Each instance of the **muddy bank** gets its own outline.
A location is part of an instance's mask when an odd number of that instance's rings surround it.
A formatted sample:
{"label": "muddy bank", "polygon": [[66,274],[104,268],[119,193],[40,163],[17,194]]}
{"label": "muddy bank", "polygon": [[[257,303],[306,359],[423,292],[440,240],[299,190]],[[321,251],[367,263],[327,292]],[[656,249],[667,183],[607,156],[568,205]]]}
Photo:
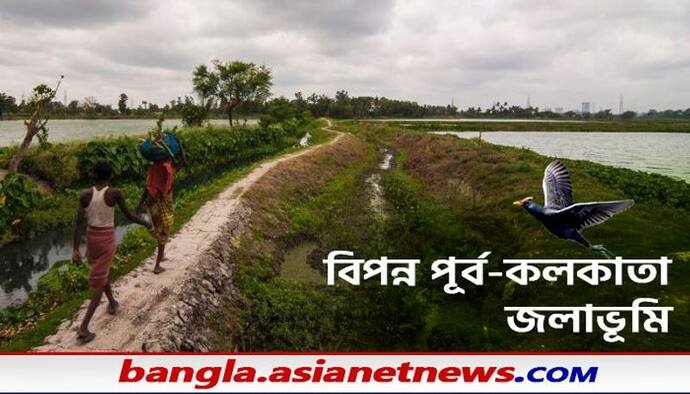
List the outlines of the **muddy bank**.
{"label": "muddy bank", "polygon": [[[212,319],[217,342],[210,347],[214,350],[244,350],[261,348],[265,345],[264,340],[256,335],[270,335],[267,330],[257,329],[255,324],[273,324],[273,329],[280,330],[281,322],[267,323],[274,318],[280,319],[282,308],[292,308],[292,303],[310,302],[311,288],[322,288],[325,281],[318,256],[323,255],[322,245],[309,235],[302,232],[292,219],[299,217],[306,221],[317,220],[310,212],[289,205],[312,200],[338,175],[372,156],[368,145],[352,135],[344,135],[340,142],[276,168],[260,180],[245,196],[247,205],[251,209],[250,228],[240,239],[238,248],[231,258],[234,262],[236,290]],[[271,294],[276,300],[257,299],[254,290],[258,287]],[[368,207],[369,195],[366,189],[350,189],[350,193],[359,193],[364,204]],[[347,205],[325,203],[330,205],[324,209],[350,210]],[[300,323],[310,326],[318,323],[308,318]],[[282,291],[299,292],[291,296],[284,296]],[[291,318],[301,319],[298,310]],[[308,329],[299,335],[311,335]],[[278,279],[282,283],[274,283],[271,278]],[[267,304],[274,305],[267,309]],[[323,329],[314,327],[315,331]]]}

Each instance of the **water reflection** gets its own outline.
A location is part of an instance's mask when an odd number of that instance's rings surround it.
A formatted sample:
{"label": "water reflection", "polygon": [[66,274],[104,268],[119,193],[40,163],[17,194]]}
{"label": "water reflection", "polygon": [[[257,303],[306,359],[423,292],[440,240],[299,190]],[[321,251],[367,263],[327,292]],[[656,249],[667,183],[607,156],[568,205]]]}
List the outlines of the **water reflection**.
{"label": "water reflection", "polygon": [[[72,140],[81,140],[96,137],[127,135],[142,135],[155,126],[156,119],[51,119],[48,125],[50,132],[49,140],[53,142]],[[23,139],[26,129],[22,120],[2,120],[0,124],[0,146],[7,146],[18,143]],[[165,121],[165,127],[182,126],[181,119],[169,119]],[[223,126],[228,124],[227,119],[210,119],[210,123]],[[258,123],[256,119],[240,119],[239,124],[253,125]]]}
{"label": "water reflection", "polygon": [[[51,266],[60,261],[71,259],[72,249],[72,227],[66,227],[45,232],[29,240],[0,247],[0,308],[18,304],[24,301],[30,291],[34,289],[41,275],[48,271]],[[120,242],[131,224],[116,226],[116,241]]]}

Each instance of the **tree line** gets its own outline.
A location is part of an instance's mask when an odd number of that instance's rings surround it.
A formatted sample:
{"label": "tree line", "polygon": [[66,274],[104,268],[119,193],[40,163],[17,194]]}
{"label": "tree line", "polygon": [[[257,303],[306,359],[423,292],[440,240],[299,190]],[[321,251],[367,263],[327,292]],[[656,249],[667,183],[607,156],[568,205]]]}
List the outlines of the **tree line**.
{"label": "tree line", "polygon": [[[338,90],[334,96],[313,93],[307,96],[301,92],[295,93],[293,98],[278,97],[270,100],[272,83],[271,71],[268,67],[248,62],[238,61],[222,62],[214,59],[210,65],[200,64],[192,71],[192,83],[195,96],[180,96],[164,104],[159,104],[146,100],[135,102],[124,92],[118,96],[116,106],[100,103],[92,96],[66,103],[56,100],[55,94],[43,106],[42,111],[51,118],[82,118],[155,117],[162,113],[168,117],[180,117],[188,124],[200,124],[210,118],[227,118],[231,125],[234,116],[257,116],[262,114],[274,117],[287,110],[287,105],[291,106],[290,113],[301,114],[307,112],[316,117],[329,117],[338,119],[379,118],[432,118],[448,117],[477,118],[514,118],[624,120],[640,117],[651,118],[690,118],[690,109],[657,111],[652,109],[645,113],[627,111],[621,114],[613,114],[610,108],[593,113],[585,113],[573,111],[559,112],[530,106],[524,107],[498,101],[490,107],[470,107],[460,111],[455,105],[425,105],[413,101],[374,96],[352,96],[345,90]],[[0,91],[0,119],[25,118],[31,116],[35,109],[35,101],[20,100]]]}
{"label": "tree line", "polygon": [[[339,90],[332,98],[325,94],[311,94],[307,97],[301,92],[297,92],[292,99],[281,97],[263,101],[249,100],[235,105],[232,113],[241,116],[256,116],[265,113],[270,103],[276,100],[282,101],[286,99],[299,111],[309,110],[314,116],[325,116],[342,119],[348,118],[389,117],[418,118],[431,117],[453,117],[461,114],[455,106],[425,105],[412,101],[366,96],[350,96],[346,90]],[[180,96],[163,105],[145,100],[134,104],[129,96],[124,92],[117,97],[117,106],[99,103],[95,97],[86,97],[81,100],[72,100],[66,105],[61,101],[53,100],[45,106],[53,118],[87,118],[152,117],[163,112],[168,117],[179,117],[202,104],[198,98],[190,96]],[[15,97],[0,92],[0,118],[5,119],[22,118],[30,114],[31,108],[28,101],[17,101]],[[206,113],[210,119],[228,117],[223,103],[214,101],[208,105]]]}

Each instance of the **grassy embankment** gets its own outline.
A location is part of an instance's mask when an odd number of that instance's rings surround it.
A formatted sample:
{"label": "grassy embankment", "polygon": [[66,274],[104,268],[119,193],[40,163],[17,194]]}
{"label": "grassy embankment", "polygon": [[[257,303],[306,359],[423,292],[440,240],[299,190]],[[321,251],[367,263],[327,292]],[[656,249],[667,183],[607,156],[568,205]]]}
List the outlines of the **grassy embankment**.
{"label": "grassy embankment", "polygon": [[[553,238],[540,224],[510,202],[527,195],[540,196],[543,169],[550,159],[527,150],[496,146],[471,140],[398,131],[393,126],[350,123],[340,124],[360,137],[359,147],[352,146],[337,156],[349,158],[346,162],[332,160],[335,155],[323,155],[290,170],[290,182],[275,180],[248,196],[255,208],[252,231],[233,260],[238,265],[235,283],[243,297],[228,304],[227,314],[219,317],[218,331],[227,339],[218,349],[269,350],[690,350],[690,336],[685,328],[690,324],[690,255],[690,225],[688,185],[672,179],[578,161],[565,161],[572,173],[576,198],[580,201],[634,198],[639,204],[605,224],[585,231],[586,236],[627,258],[673,256],[669,286],[627,284],[619,287],[537,283],[523,288],[503,279],[488,279],[483,287],[469,287],[466,295],[449,296],[442,292],[443,281],[430,281],[430,265],[435,259],[450,256],[473,258],[486,250],[492,251],[490,269],[499,270],[501,258],[582,258],[599,256],[570,242]],[[636,297],[654,297],[676,309],[670,316],[670,334],[624,333],[625,344],[607,344],[601,338],[601,334],[572,334],[566,330],[535,334],[514,334],[507,326],[503,306],[562,306],[588,304],[628,306]],[[306,258],[305,269],[323,269],[321,261],[331,249],[353,250],[361,259],[382,256],[422,259],[415,287],[383,287],[371,282],[356,288],[343,284],[330,288],[318,283],[294,281],[279,274],[285,251],[305,241],[315,242],[319,246]],[[371,215],[366,178],[376,165],[374,146],[383,144],[396,151],[395,168],[382,176],[388,205],[387,216]]]}
{"label": "grassy embankment", "polygon": [[[0,244],[30,238],[36,233],[71,223],[74,215],[74,197],[78,190],[88,185],[91,180],[93,164],[99,160],[108,160],[113,164],[114,176],[112,182],[124,191],[129,201],[135,203],[140,195],[148,163],[140,155],[137,147],[142,136],[123,136],[115,138],[99,138],[91,140],[50,144],[44,146],[34,145],[21,163],[20,172],[39,180],[53,192],[36,197],[28,190],[4,190],[0,185],[0,195],[7,196],[6,215],[0,215]],[[177,191],[194,186],[213,176],[218,172],[245,162],[251,162],[265,155],[296,144],[305,129],[305,125],[291,122],[289,127],[273,126],[269,128],[212,126],[184,128],[177,132],[185,146],[189,159],[189,165],[181,170],[177,176],[176,185]],[[6,165],[17,147],[11,147],[0,154],[0,167]],[[27,203],[10,206],[10,202],[21,198]],[[12,225],[16,218],[20,223]],[[13,199],[9,199],[9,194],[14,194]]]}
{"label": "grassy embankment", "polygon": [[[324,123],[313,122],[301,125],[294,130],[273,129],[271,133],[252,134],[250,130],[218,128],[183,130],[181,135],[190,155],[190,164],[179,183],[187,184],[177,192],[175,202],[175,222],[173,228],[174,233],[205,203],[264,160],[297,149],[296,142],[307,131],[311,133],[310,144],[319,144],[330,138],[329,134],[320,128]],[[39,282],[38,288],[33,291],[24,305],[0,311],[0,350],[26,350],[41,343],[42,339],[53,331],[59,322],[74,313],[88,295],[86,279],[86,266],[67,265],[67,269],[58,269],[59,265],[50,270]],[[116,278],[129,272],[154,251],[155,244],[149,234],[141,228],[130,230],[118,248],[111,276]],[[96,144],[122,144],[126,147],[132,143],[128,138],[120,138],[95,141]],[[135,189],[127,193],[131,197],[137,196],[141,189],[130,183],[127,188]],[[73,215],[75,196],[70,196],[67,210]],[[57,149],[78,148],[73,144],[64,144]],[[63,194],[75,194],[73,189],[64,189]]]}
{"label": "grassy embankment", "polygon": [[428,122],[420,121],[412,122],[398,121],[390,123],[408,130],[425,131],[542,131],[585,132],[659,132],[690,133],[690,120],[640,120],[618,121],[604,121],[590,120],[578,122],[560,122],[556,121],[532,122],[503,122],[499,121],[483,122],[478,120],[465,122]]}

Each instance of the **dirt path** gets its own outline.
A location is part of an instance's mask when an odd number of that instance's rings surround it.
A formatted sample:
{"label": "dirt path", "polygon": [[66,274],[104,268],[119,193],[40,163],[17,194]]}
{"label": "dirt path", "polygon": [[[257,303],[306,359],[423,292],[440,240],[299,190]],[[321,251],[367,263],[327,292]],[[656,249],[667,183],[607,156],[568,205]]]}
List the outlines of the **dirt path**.
{"label": "dirt path", "polygon": [[[328,143],[286,155],[260,165],[249,174],[220,193],[216,198],[205,203],[189,221],[172,238],[166,249],[166,254],[169,260],[163,263],[167,270],[162,275],[153,275],[152,270],[155,258],[155,254],[146,259],[141,265],[113,284],[114,292],[121,306],[120,310],[116,316],[107,315],[105,296],[91,323],[90,329],[98,335],[91,343],[81,345],[76,342],[76,329],[80,323],[88,301],[83,304],[78,312],[70,319],[63,322],[55,334],[46,338],[45,345],[33,349],[39,351],[93,351],[100,350],[141,351],[146,339],[151,333],[161,330],[160,322],[165,319],[166,308],[182,288],[181,284],[194,268],[199,259],[221,235],[221,229],[230,226],[242,216],[240,201],[244,192],[263,176],[278,164],[312,152],[324,146],[336,143],[343,135],[339,134]],[[331,125],[328,120],[328,131]]]}

